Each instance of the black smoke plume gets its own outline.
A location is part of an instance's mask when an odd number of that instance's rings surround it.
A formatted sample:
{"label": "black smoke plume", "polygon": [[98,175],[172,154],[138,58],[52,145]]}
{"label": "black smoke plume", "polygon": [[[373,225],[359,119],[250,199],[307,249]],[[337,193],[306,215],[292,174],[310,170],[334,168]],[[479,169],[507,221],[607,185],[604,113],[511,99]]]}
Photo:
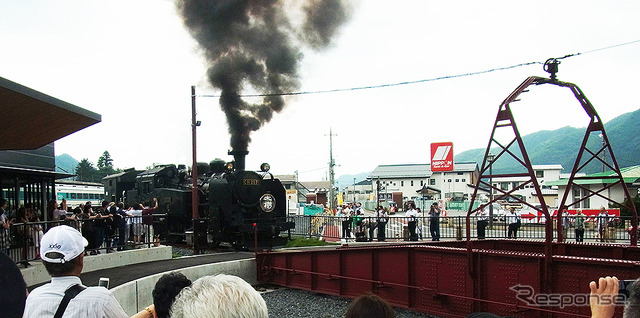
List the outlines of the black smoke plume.
{"label": "black smoke plume", "polygon": [[[303,56],[302,47],[306,45],[314,49],[321,49],[328,46],[341,25],[348,19],[348,11],[340,0],[285,1],[271,0],[177,0],[177,8],[182,17],[187,28],[203,50],[209,66],[207,74],[211,85],[221,90],[220,105],[226,115],[231,136],[231,146],[233,150],[247,151],[251,132],[257,130],[271,119],[274,112],[279,112],[285,107],[285,98],[276,94],[296,91],[299,87],[298,65]],[[250,103],[239,96],[249,89],[260,94],[266,94],[259,103]],[[302,21],[296,25],[296,19]]]}

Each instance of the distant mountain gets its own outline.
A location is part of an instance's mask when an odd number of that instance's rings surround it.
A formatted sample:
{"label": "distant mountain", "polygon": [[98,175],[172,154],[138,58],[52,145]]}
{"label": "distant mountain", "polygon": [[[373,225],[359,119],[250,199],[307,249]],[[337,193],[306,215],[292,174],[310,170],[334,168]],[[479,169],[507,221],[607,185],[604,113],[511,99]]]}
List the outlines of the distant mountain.
{"label": "distant mountain", "polygon": [[[567,126],[553,131],[540,131],[522,137],[523,141],[532,164],[561,164],[564,168],[563,172],[570,172],[573,167],[580,146],[584,137],[585,128],[575,128]],[[615,157],[620,167],[626,167],[640,164],[640,109],[617,117],[605,124],[605,131],[612,146]],[[455,162],[474,161],[481,165],[485,150],[484,148],[467,150],[455,156]],[[493,168],[495,172],[519,172],[520,165],[513,159],[497,161]],[[592,162],[584,168],[581,172],[592,173],[601,171],[603,165],[599,162]],[[599,150],[598,143],[602,140],[597,136],[593,136],[589,139],[588,148],[594,151]],[[496,155],[500,150],[496,148],[490,151]],[[513,146],[509,150],[516,150]]]}
{"label": "distant mountain", "polygon": [[79,161],[75,159],[68,154],[63,154],[55,157],[56,172],[59,172],[73,174],[75,173],[75,168],[79,162]]}
{"label": "distant mountain", "polygon": [[346,175],[342,175],[336,179],[336,182],[338,187],[340,191],[346,187],[351,186],[353,186],[354,182],[354,177],[355,179],[355,183],[362,182],[360,181],[366,180],[367,176],[372,172],[363,172],[358,174],[352,175],[350,174]]}

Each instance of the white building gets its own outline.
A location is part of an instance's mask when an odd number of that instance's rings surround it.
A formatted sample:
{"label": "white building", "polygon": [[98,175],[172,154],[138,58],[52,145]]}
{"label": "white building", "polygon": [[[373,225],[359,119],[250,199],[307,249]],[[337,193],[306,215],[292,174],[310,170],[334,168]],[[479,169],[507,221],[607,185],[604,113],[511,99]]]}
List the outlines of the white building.
{"label": "white building", "polygon": [[[575,183],[589,189],[589,191],[576,187],[572,188],[572,192],[568,197],[566,204],[583,199],[578,206],[570,207],[574,209],[580,208],[585,209],[598,209],[601,207],[608,207],[610,202],[602,197],[595,195],[588,197],[592,192],[596,192],[602,190],[599,194],[604,197],[619,202],[623,202],[625,195],[623,188],[620,184],[604,189],[608,185],[620,180],[618,178],[609,178],[617,175],[612,171],[607,171],[588,175],[583,179],[576,180]],[[640,178],[640,166],[632,166],[620,169],[622,176],[631,196],[633,197],[639,194]],[[558,204],[567,189],[568,177],[547,183],[548,185],[557,186],[558,190],[557,200]]]}
{"label": "white building", "polygon": [[295,174],[291,175],[274,175],[275,178],[279,179],[282,183],[284,187],[286,192],[287,205],[288,214],[296,214],[298,210],[299,204],[301,202],[306,202],[306,195],[308,191],[303,186],[302,188],[300,184],[297,180],[297,176]]}
{"label": "white building", "polygon": [[375,201],[375,189],[372,185],[373,182],[370,180],[364,180],[354,184],[350,186],[345,186],[342,191],[342,195],[343,201],[348,202],[356,202]]}
{"label": "white building", "polygon": [[455,198],[460,200],[469,198],[473,193],[476,181],[479,175],[479,171],[477,163],[473,162],[460,162],[454,164],[454,171],[442,172],[432,172],[430,168],[430,164],[416,164],[382,165],[378,166],[368,177],[372,182],[375,191],[377,181],[381,183],[380,195],[388,199],[392,193],[402,193],[403,201],[413,200],[423,196],[420,191],[427,188],[434,195],[433,199]]}
{"label": "white building", "polygon": [[[532,165],[536,179],[541,188],[542,194],[546,204],[553,207],[557,207],[558,203],[558,192],[557,187],[548,185],[547,183],[559,180],[563,167],[558,164],[554,165]],[[519,187],[524,183],[529,181],[529,177],[502,177],[498,178],[493,178],[491,181],[495,188],[499,188],[506,192],[510,191],[515,188]],[[529,183],[522,188],[515,191],[512,194],[521,196],[525,201],[533,205],[540,204],[532,183]],[[495,189],[494,188],[494,197],[503,193]]]}

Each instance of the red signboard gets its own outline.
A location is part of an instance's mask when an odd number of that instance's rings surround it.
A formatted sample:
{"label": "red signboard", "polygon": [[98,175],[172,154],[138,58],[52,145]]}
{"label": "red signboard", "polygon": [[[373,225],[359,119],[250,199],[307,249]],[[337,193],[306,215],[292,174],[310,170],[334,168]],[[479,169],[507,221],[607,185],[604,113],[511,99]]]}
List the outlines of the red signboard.
{"label": "red signboard", "polygon": [[431,171],[453,171],[453,142],[441,142],[439,143],[431,143]]}

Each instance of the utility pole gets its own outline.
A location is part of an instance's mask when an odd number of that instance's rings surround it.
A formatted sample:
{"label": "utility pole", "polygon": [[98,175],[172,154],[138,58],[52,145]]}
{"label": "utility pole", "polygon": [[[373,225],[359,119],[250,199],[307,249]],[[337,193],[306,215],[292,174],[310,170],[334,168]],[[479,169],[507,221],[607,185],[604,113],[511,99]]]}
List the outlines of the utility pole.
{"label": "utility pole", "polygon": [[200,254],[200,251],[205,247],[201,245],[202,238],[203,236],[205,245],[207,236],[206,234],[207,228],[200,225],[204,224],[206,226],[206,221],[200,219],[199,212],[199,201],[197,183],[198,174],[197,169],[197,158],[196,128],[201,124],[196,117],[196,95],[195,86],[191,86],[192,110],[192,121],[191,125],[192,131],[192,184],[191,194],[192,215],[194,254]]}
{"label": "utility pole", "polygon": [[333,158],[332,149],[332,138],[334,135],[331,128],[330,129],[330,135],[329,133],[330,141],[330,150],[329,173],[330,188],[329,199],[329,208],[333,211],[334,211],[336,206],[334,205],[336,204],[335,199],[335,189],[334,191],[335,177],[334,170],[335,162]]}
{"label": "utility pole", "polygon": [[192,212],[192,219],[194,220],[199,219],[198,202],[199,202],[198,198],[197,177],[197,157],[196,128],[200,126],[200,122],[196,120],[196,97],[195,86],[191,86],[192,110],[192,171],[192,190],[191,194]]}
{"label": "utility pole", "polygon": [[356,179],[354,176],[353,188],[354,187],[353,192],[354,202],[353,200],[354,204],[357,200],[356,199]]}

